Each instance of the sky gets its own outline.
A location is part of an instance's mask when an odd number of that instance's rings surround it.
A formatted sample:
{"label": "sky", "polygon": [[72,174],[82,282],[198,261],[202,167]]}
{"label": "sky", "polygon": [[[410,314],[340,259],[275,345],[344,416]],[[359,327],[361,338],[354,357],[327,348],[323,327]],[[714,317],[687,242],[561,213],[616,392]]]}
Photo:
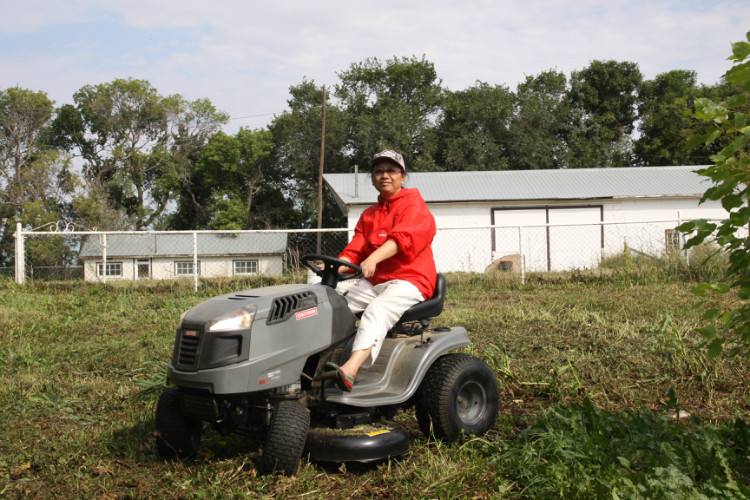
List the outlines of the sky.
{"label": "sky", "polygon": [[368,57],[383,59],[416,55],[433,62],[445,88],[460,90],[480,81],[513,87],[527,76],[552,68],[568,74],[598,59],[628,60],[638,63],[646,79],[673,68],[695,70],[701,83],[715,83],[729,67],[730,42],[744,40],[750,25],[750,1],[563,0],[511,2],[483,0],[277,1],[182,0],[178,1],[112,0],[0,0],[0,89],[15,86],[44,91],[59,105],[72,102],[72,94],[83,86],[129,77],[149,80],[163,96],[178,93],[190,99],[207,98],[232,117],[227,130],[263,127],[287,107],[288,89],[306,78],[327,86],[337,83],[337,73]]}

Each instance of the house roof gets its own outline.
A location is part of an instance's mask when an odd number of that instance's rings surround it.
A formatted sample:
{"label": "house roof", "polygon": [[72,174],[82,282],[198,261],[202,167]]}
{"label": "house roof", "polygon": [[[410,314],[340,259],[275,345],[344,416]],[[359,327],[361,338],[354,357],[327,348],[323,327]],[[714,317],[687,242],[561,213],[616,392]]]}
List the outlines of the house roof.
{"label": "house roof", "polygon": [[[143,234],[115,234],[107,235],[107,258],[128,257],[193,256],[193,237],[191,233],[169,234],[145,233]],[[225,233],[221,234],[199,233],[197,240],[198,256],[219,255],[224,256],[262,254],[280,254],[287,250],[287,233]],[[81,258],[102,257],[101,239],[97,236],[87,236],[83,241],[80,254]]]}
{"label": "house roof", "polygon": [[[426,202],[541,200],[556,200],[646,197],[700,197],[710,185],[709,181],[695,172],[701,166],[671,166],[667,167],[633,167],[611,168],[533,170],[438,172],[417,172],[409,174],[407,186],[418,188]],[[369,173],[359,173],[356,181],[359,196],[355,196],[355,174],[332,174],[324,174],[325,179],[342,205],[373,204],[377,199],[377,192],[371,184]]]}

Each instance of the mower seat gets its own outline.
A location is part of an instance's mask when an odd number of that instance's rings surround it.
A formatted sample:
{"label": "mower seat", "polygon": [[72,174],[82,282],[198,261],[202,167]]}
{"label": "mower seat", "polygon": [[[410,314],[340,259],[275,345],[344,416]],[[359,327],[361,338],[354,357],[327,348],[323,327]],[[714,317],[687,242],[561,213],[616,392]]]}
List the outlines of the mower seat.
{"label": "mower seat", "polygon": [[436,285],[432,297],[422,302],[416,304],[411,307],[403,314],[398,323],[412,322],[413,321],[428,320],[437,316],[442,312],[444,304],[446,286],[445,277],[441,274],[437,274]]}

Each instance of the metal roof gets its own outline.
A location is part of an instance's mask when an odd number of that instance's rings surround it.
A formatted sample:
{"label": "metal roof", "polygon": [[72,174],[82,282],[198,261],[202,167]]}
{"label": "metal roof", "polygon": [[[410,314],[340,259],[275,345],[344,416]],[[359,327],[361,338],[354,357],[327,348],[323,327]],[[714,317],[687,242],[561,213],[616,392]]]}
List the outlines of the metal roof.
{"label": "metal roof", "polygon": [[[418,188],[426,202],[485,201],[534,200],[564,200],[610,198],[653,197],[673,197],[677,196],[700,197],[710,185],[708,179],[694,172],[702,166],[669,166],[665,167],[641,167],[529,170],[440,172],[417,172],[409,174],[407,186]],[[372,204],[377,200],[377,192],[371,184],[369,173],[358,173],[357,185],[358,196],[355,196],[355,174],[340,174],[330,173],[323,176],[343,205]]]}
{"label": "metal roof", "polygon": [[[146,233],[142,234],[115,234],[107,235],[107,258],[128,257],[142,257],[193,256],[193,237],[191,233],[171,234]],[[198,256],[215,255],[224,256],[263,254],[280,254],[285,252],[287,247],[287,233],[227,233],[221,234],[199,233],[197,238]],[[80,258],[102,257],[101,240],[100,236],[85,236],[80,253]]]}

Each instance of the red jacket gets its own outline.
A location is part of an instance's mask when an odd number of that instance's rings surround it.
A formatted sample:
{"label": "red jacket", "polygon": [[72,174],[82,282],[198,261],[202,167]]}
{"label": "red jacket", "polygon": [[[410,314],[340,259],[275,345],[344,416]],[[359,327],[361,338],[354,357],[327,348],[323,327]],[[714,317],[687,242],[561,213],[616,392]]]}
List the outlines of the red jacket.
{"label": "red jacket", "polygon": [[434,217],[433,217],[417,188],[402,188],[387,201],[380,196],[377,203],[367,208],[362,214],[355,228],[355,233],[352,240],[338,257],[347,257],[353,264],[358,264],[389,239],[394,240],[399,248],[397,254],[377,264],[375,274],[368,280],[374,285],[395,279],[405,280],[415,285],[420,291],[425,299],[432,297],[436,281],[436,269],[431,244],[436,232]]}

